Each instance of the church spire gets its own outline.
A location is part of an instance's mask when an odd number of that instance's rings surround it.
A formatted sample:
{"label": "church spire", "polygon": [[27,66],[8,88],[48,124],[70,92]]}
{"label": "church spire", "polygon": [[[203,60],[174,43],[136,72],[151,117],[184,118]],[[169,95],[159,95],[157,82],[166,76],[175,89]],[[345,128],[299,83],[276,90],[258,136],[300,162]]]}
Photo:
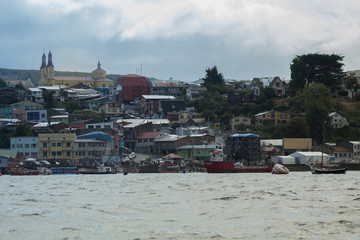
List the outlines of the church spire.
{"label": "church spire", "polygon": [[98,60],[97,69],[101,69],[101,65],[100,60]]}
{"label": "church spire", "polygon": [[44,51],[42,57],[42,62],[40,70],[41,69],[46,67],[46,56]]}
{"label": "church spire", "polygon": [[54,67],[52,61],[52,56],[51,49],[48,54],[48,62],[47,67]]}

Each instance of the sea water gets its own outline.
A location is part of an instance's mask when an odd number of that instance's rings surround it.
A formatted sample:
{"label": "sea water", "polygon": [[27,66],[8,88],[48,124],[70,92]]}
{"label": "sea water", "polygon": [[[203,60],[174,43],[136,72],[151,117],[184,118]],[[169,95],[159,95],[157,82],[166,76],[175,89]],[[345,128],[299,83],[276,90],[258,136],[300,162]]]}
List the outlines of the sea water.
{"label": "sea water", "polygon": [[343,175],[313,175],[309,172],[292,172],[287,175],[274,175],[267,173],[213,174],[201,173],[155,174],[71,175],[33,176],[0,176],[0,239],[37,239],[212,239],[360,239],[360,171],[348,172]]}

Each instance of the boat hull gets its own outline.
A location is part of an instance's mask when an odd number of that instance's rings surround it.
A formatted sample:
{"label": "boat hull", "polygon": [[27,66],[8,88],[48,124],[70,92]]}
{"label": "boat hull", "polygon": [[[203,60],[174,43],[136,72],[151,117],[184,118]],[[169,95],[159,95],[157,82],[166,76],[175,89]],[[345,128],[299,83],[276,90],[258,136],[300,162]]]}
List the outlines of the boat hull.
{"label": "boat hull", "polygon": [[233,163],[229,162],[216,162],[204,161],[204,165],[208,173],[260,173],[271,172],[273,167],[271,166],[235,166]]}
{"label": "boat hull", "polygon": [[271,173],[274,174],[288,174],[289,172],[288,168],[287,168],[284,166],[280,164],[275,164],[273,168]]}
{"label": "boat hull", "polygon": [[346,168],[330,169],[313,168],[312,171],[313,174],[345,174],[347,169]]}
{"label": "boat hull", "polygon": [[37,172],[27,172],[23,173],[17,172],[9,172],[9,175],[20,176],[25,176],[29,175],[27,176],[34,175],[39,175],[39,173]]}

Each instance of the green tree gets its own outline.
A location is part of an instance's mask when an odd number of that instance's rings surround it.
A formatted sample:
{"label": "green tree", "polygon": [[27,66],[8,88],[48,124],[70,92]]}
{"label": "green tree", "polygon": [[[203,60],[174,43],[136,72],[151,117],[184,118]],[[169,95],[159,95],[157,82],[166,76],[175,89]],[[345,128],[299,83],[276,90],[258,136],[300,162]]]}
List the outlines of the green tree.
{"label": "green tree", "polygon": [[310,137],[310,129],[307,123],[305,118],[298,116],[293,118],[292,118],[286,126],[285,136],[289,138],[306,138]]}
{"label": "green tree", "polygon": [[31,125],[27,124],[21,124],[17,125],[15,130],[12,135],[13,136],[34,136],[33,132],[32,131]]}
{"label": "green tree", "polygon": [[44,102],[44,108],[46,109],[53,108],[57,107],[57,102],[53,97],[53,96],[51,92],[43,92]]}
{"label": "green tree", "polygon": [[310,134],[314,141],[320,141],[321,137],[321,130],[323,122],[328,120],[328,113],[332,111],[334,107],[331,96],[330,89],[323,85],[324,84],[314,83],[306,86],[303,90],[299,91],[296,96],[292,98],[291,105],[293,112],[305,112],[306,119],[307,123],[310,128]]}
{"label": "green tree", "polygon": [[360,85],[358,83],[357,78],[353,77],[351,77],[346,79],[345,84],[346,89],[350,91],[351,93],[352,98],[353,98],[355,93],[357,92],[360,87]]}
{"label": "green tree", "polygon": [[212,111],[207,109],[203,111],[200,115],[201,118],[205,118],[206,121],[208,121],[208,120],[212,122],[216,121],[216,114]]}
{"label": "green tree", "polygon": [[16,83],[15,88],[20,89],[25,89],[22,83],[21,82],[17,84]]}
{"label": "green tree", "polygon": [[0,128],[0,148],[8,148],[6,149],[10,148],[10,134],[7,129],[7,127],[3,126],[1,127]]}
{"label": "green tree", "polygon": [[207,87],[211,85],[223,85],[225,81],[222,73],[219,73],[216,66],[214,66],[214,67],[206,69],[206,75],[204,79],[203,77],[204,83],[204,85]]}
{"label": "green tree", "polygon": [[82,109],[79,101],[77,100],[72,100],[68,102],[65,105],[65,110],[70,113],[71,113],[76,110],[80,110]]}
{"label": "green tree", "polygon": [[326,54],[312,53],[314,54],[309,54],[297,56],[293,59],[290,66],[291,74],[290,88],[293,93],[304,88],[306,84],[315,83],[321,83],[328,87],[333,91],[337,89],[341,83],[341,79],[345,76],[342,68],[344,64],[342,62],[344,57],[339,55],[333,54]]}
{"label": "green tree", "polygon": [[84,120],[92,119],[93,120],[96,122],[104,122],[106,118],[106,115],[104,113],[100,113],[100,114],[96,112],[92,111],[75,110],[74,109],[73,114],[78,114],[83,115],[80,117]]}
{"label": "green tree", "polygon": [[0,79],[0,88],[4,88],[8,86],[7,85],[5,81],[1,78]]}

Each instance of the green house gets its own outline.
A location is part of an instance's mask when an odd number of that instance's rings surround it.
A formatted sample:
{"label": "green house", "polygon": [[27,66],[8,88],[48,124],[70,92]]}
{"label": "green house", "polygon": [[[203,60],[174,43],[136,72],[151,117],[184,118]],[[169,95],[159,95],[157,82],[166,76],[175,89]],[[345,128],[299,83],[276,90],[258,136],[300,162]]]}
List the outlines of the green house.
{"label": "green house", "polygon": [[177,150],[177,155],[181,156],[183,158],[181,159],[195,160],[202,161],[211,159],[210,158],[210,153],[216,150],[216,147],[219,145],[184,145],[186,146],[182,146],[175,149]]}

